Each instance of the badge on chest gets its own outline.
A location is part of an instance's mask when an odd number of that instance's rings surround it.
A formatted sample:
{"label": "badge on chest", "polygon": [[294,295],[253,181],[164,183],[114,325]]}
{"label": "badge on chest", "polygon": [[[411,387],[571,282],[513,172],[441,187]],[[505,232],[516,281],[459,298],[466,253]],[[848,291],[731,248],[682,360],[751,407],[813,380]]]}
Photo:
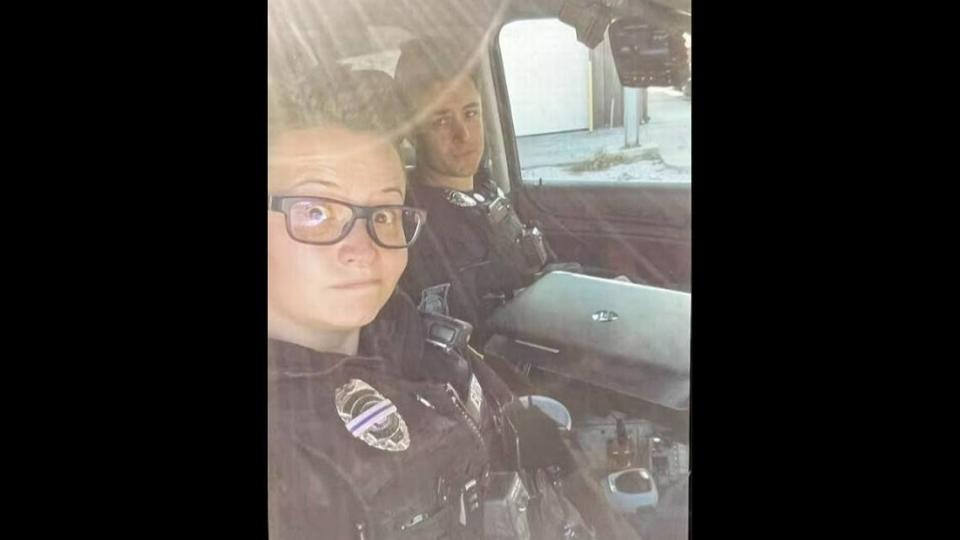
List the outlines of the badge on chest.
{"label": "badge on chest", "polygon": [[352,379],[346,384],[336,389],[335,402],[337,411],[347,430],[355,437],[375,448],[386,451],[397,452],[406,450],[411,442],[407,425],[392,402],[367,383],[359,379]]}

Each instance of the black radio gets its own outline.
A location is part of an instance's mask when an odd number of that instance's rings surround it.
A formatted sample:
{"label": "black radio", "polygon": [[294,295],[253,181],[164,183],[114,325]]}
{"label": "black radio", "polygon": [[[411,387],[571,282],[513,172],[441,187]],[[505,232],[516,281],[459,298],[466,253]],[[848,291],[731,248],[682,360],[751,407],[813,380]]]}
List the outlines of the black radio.
{"label": "black radio", "polygon": [[465,351],[469,341],[473,328],[470,323],[435,312],[420,310],[422,320],[424,324],[425,336],[426,341],[448,352],[452,350]]}
{"label": "black radio", "polygon": [[531,277],[542,269],[547,260],[547,254],[543,236],[537,227],[526,227],[511,207],[509,200],[498,189],[498,195],[490,201],[477,207],[486,217],[488,238],[493,248],[504,262],[525,278]]}

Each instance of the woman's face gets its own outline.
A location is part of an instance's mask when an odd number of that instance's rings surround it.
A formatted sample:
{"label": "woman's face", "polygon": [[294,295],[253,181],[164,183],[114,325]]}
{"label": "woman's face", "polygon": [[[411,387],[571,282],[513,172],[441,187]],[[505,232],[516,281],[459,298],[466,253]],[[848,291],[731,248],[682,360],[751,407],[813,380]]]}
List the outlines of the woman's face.
{"label": "woman's face", "polygon": [[[312,245],[299,242],[289,236],[283,213],[268,210],[268,309],[275,315],[303,327],[319,330],[352,330],[370,323],[392,294],[407,262],[407,249],[383,249],[370,238],[364,220],[357,220],[347,237],[334,245]],[[337,127],[285,132],[270,145],[268,161],[268,190],[272,196],[324,197],[363,206],[404,204],[405,179],[401,161],[391,145],[374,133],[359,132]]]}

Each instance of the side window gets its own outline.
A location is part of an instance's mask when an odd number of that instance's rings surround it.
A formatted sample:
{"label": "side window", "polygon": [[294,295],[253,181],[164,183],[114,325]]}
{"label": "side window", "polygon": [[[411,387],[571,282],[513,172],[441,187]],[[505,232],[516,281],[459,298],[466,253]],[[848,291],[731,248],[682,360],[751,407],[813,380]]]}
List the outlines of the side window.
{"label": "side window", "polygon": [[623,87],[619,82],[608,39],[591,50],[577,40],[575,29],[556,19],[517,20],[507,24],[500,31],[499,44],[519,156],[522,180],[526,183],[560,181],[691,182],[691,105],[688,87],[636,89]]}

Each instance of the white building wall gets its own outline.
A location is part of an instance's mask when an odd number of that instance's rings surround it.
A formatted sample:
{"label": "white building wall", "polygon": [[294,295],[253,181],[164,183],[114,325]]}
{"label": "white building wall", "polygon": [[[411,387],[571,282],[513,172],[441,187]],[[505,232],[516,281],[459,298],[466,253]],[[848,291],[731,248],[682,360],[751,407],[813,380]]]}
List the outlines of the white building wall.
{"label": "white building wall", "polygon": [[587,129],[589,120],[589,49],[577,40],[575,29],[555,19],[536,20],[516,21],[505,26],[500,33],[500,44],[516,135],[520,136],[574,130]]}

